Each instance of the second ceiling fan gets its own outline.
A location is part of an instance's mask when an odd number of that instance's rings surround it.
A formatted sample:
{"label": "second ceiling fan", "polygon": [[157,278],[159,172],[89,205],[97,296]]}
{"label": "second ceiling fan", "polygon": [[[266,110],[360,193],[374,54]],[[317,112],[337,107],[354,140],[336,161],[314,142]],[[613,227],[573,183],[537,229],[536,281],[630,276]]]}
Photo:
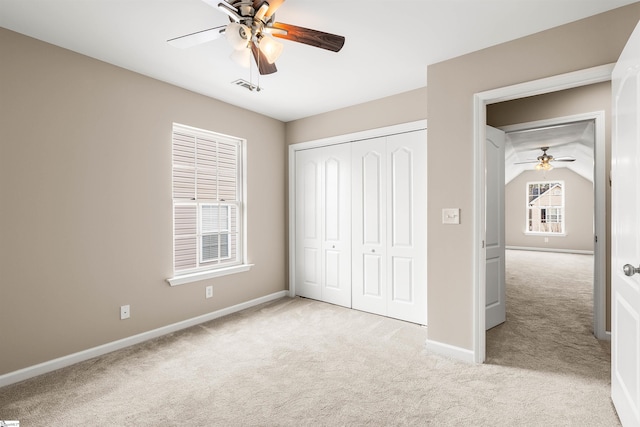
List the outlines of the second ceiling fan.
{"label": "second ceiling fan", "polygon": [[275,21],[275,12],[283,4],[285,0],[202,0],[206,3],[218,9],[228,15],[231,22],[227,25],[213,28],[170,39],[167,43],[180,48],[186,48],[217,39],[225,35],[234,49],[231,57],[235,62],[248,67],[252,55],[257,65],[259,73],[263,75],[275,73],[277,69],[275,63],[283,49],[283,45],[273,38],[285,39],[336,52],[340,51],[346,39],[342,36]]}
{"label": "second ceiling fan", "polygon": [[549,170],[554,169],[550,162],[554,161],[563,162],[572,162],[577,159],[570,157],[561,157],[557,158],[547,153],[548,147],[542,147],[540,149],[543,151],[542,155],[538,156],[536,160],[524,161],[514,163],[516,164],[537,163],[535,167],[536,170]]}

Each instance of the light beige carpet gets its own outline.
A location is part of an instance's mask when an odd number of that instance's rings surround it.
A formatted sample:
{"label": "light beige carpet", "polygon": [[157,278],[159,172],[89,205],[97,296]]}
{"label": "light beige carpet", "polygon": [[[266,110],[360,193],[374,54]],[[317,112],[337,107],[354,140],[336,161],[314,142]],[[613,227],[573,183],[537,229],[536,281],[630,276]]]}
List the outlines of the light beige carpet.
{"label": "light beige carpet", "polygon": [[[420,326],[300,298],[279,300],[45,375],[0,389],[0,419],[21,420],[21,427],[40,426],[382,426],[404,425],[465,426],[613,426],[619,424],[609,399],[609,356],[607,345],[594,339],[590,331],[590,283],[567,277],[573,274],[540,274],[539,266],[575,265],[581,272],[591,261],[589,256],[508,252],[508,322],[488,332],[488,363],[481,365],[466,364],[428,353],[424,348],[427,330]],[[535,279],[524,279],[520,269],[535,273]]]}

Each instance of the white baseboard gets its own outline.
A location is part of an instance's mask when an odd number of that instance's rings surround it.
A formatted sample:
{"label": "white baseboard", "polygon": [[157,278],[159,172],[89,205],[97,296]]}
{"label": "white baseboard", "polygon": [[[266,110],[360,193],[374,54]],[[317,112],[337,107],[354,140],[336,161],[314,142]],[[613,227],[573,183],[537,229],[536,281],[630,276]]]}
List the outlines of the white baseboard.
{"label": "white baseboard", "polygon": [[288,296],[288,291],[280,291],[275,293],[203,315],[142,333],[129,337],[55,359],[5,374],[0,376],[0,387],[6,386],[15,383],[77,363],[146,341],[155,338],[180,330],[212,320],[261,304]]}
{"label": "white baseboard", "polygon": [[430,340],[427,339],[426,343],[426,347],[428,351],[444,356],[470,363],[475,363],[474,352],[470,350],[454,346],[448,344]]}
{"label": "white baseboard", "polygon": [[611,341],[611,332],[609,331],[605,331],[603,336],[596,336],[597,339],[605,341]]}
{"label": "white baseboard", "polygon": [[550,248],[532,247],[508,246],[506,246],[505,249],[515,250],[534,251],[549,252],[564,253],[583,254],[590,255],[594,255],[594,251],[583,250],[565,249]]}

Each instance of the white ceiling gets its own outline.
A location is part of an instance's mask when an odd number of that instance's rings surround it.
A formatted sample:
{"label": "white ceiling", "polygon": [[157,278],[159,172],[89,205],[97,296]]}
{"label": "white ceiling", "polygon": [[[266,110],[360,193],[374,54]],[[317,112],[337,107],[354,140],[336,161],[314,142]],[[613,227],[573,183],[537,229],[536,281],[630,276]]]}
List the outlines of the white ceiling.
{"label": "white ceiling", "polygon": [[277,62],[278,72],[260,79],[261,92],[253,92],[230,84],[238,78],[249,80],[249,71],[238,66],[228,58],[233,49],[223,38],[184,51],[166,44],[167,39],[228,23],[227,16],[200,0],[0,0],[0,26],[235,105],[284,121],[289,121],[426,86],[426,71],[428,65],[635,2],[628,0],[429,0],[414,1],[380,0],[289,0],[276,12],[277,21],[320,30],[345,36],[347,41],[341,52],[335,53],[284,40],[284,52]]}

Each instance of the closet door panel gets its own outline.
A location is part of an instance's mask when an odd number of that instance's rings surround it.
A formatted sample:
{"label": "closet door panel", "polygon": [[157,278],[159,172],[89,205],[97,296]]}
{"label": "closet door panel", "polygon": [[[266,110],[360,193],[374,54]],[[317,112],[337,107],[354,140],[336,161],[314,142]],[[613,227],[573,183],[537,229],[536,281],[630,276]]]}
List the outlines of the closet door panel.
{"label": "closet door panel", "polygon": [[351,307],[352,298],[351,293],[351,169],[351,144],[342,144],[322,148],[322,209],[322,258],[321,262],[324,267],[322,282],[322,300],[328,302],[347,307]]}
{"label": "closet door panel", "polygon": [[296,185],[295,189],[296,195],[296,243],[295,266],[296,294],[302,296],[315,299],[321,299],[321,282],[322,278],[321,257],[320,221],[321,191],[321,162],[316,153],[310,150],[296,152]]}
{"label": "closet door panel", "polygon": [[391,263],[392,265],[391,279],[392,287],[392,301],[398,303],[407,303],[411,304],[414,300],[414,291],[415,287],[413,269],[413,258],[397,257],[392,257]]}
{"label": "closet door panel", "polygon": [[390,190],[391,200],[390,207],[392,228],[390,228],[392,245],[396,248],[403,247],[409,248],[412,247],[413,225],[413,211],[414,185],[413,181],[414,153],[406,148],[406,146],[402,146],[390,153],[389,163],[391,172],[390,177]]}
{"label": "closet door panel", "polygon": [[366,254],[362,254],[363,260],[362,271],[363,269],[363,278],[362,283],[363,287],[362,294],[365,297],[373,297],[377,300],[383,298],[384,280],[382,275],[383,267],[383,261],[379,255],[364,253]]}
{"label": "closet door panel", "polygon": [[353,272],[352,288],[353,308],[377,314],[386,315],[387,294],[386,281],[386,197],[385,174],[386,138],[379,138],[352,143],[352,180],[353,196],[352,200],[353,262]]}
{"label": "closet door panel", "polygon": [[388,316],[416,323],[426,324],[426,163],[426,130],[389,136],[387,140],[387,166],[390,176],[387,182],[387,192],[391,200],[387,205],[388,215],[387,228],[389,233],[388,258],[390,266],[387,276],[391,292],[388,304]]}

